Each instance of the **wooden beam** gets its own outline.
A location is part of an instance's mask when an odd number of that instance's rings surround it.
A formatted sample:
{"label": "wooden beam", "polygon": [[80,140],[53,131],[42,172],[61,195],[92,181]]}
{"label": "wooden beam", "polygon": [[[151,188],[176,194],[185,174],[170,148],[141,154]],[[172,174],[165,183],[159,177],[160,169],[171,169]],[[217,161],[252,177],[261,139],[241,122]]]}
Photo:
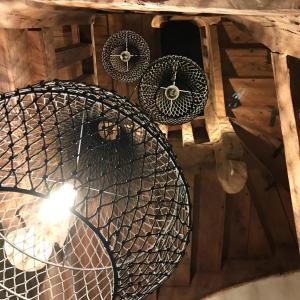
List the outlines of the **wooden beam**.
{"label": "wooden beam", "polygon": [[5,92],[14,90],[17,88],[21,88],[31,83],[31,79],[30,68],[28,57],[28,47],[27,34],[25,30],[21,30],[11,29],[8,30],[4,29],[0,29],[0,91]]}
{"label": "wooden beam", "polygon": [[176,0],[168,0],[161,2],[157,2],[157,0],[149,0],[145,3],[138,0],[132,0],[124,2],[120,2],[119,0],[76,0],[31,0],[37,3],[42,3],[46,5],[51,4],[64,7],[78,7],[95,9],[100,10],[119,10],[128,11],[151,12],[177,12],[182,14],[187,13],[197,14],[204,13],[227,14],[240,14],[244,15],[255,14],[261,15],[272,14],[284,14],[288,9],[291,14],[297,14],[298,10],[294,7],[299,7],[300,3],[299,0],[289,0],[285,1],[277,0],[270,1],[266,0],[261,1],[233,0],[225,0],[221,1],[217,0],[213,0],[209,1],[205,0],[192,0],[188,1]]}
{"label": "wooden beam", "polygon": [[295,118],[290,87],[290,76],[287,64],[287,59],[286,55],[280,54],[272,53],[272,60],[274,75],[278,104],[283,139],[288,175],[295,222],[299,249],[300,247],[300,182],[299,178],[300,170],[300,155],[299,140]]}
{"label": "wooden beam", "polygon": [[182,137],[183,147],[189,146],[195,144],[194,136],[193,131],[192,123],[190,122],[182,124]]}
{"label": "wooden beam", "polygon": [[93,51],[92,46],[91,44],[87,44],[79,43],[81,44],[72,45],[67,47],[56,49],[56,54],[57,68],[59,69],[65,67],[74,63],[78,61],[81,61],[90,57],[93,55]]}
{"label": "wooden beam", "polygon": [[[300,20],[299,15],[295,16],[291,15],[281,16],[282,17],[276,15],[267,17],[255,15],[250,15],[241,17],[237,16],[229,16],[229,18],[239,24],[244,30],[248,32],[252,35],[254,39],[263,44],[274,52],[285,53],[291,56],[294,56],[300,58],[300,36],[299,32],[300,24]],[[289,42],[293,39],[293,43]]]}
{"label": "wooden beam", "polygon": [[93,66],[93,83],[96,85],[98,85],[98,81],[97,64],[97,55],[96,51],[95,34],[95,30],[94,28],[95,20],[94,17],[90,25],[91,39],[92,52]]}
{"label": "wooden beam", "polygon": [[214,149],[216,161],[216,169],[219,180],[224,190],[228,193],[237,193],[241,191],[245,184],[247,179],[247,171],[246,164],[242,161],[243,151],[240,142],[233,129],[228,118],[226,116],[221,66],[220,53],[218,42],[217,28],[216,25],[211,25],[208,18],[206,27],[206,45],[208,50],[210,82],[211,90],[211,95],[205,108],[204,112],[207,132],[210,140],[214,145]]}
{"label": "wooden beam", "polygon": [[27,31],[28,42],[30,46],[28,51],[29,53],[29,58],[31,66],[31,71],[32,81],[35,82],[42,80],[51,80],[57,78],[56,59],[54,44],[54,39],[52,31],[50,28],[44,28],[40,30]]}
{"label": "wooden beam", "polygon": [[159,124],[159,127],[162,132],[163,132],[167,139],[168,137],[168,126],[163,124]]}
{"label": "wooden beam", "polygon": [[219,271],[222,265],[223,245],[225,214],[225,201],[226,195],[219,182],[214,169],[212,168],[202,168],[198,177],[197,175],[197,181],[194,202],[199,202],[198,205],[199,209],[198,220],[193,220],[197,222],[197,229],[198,241],[197,250],[193,245],[193,250],[197,251],[196,262],[198,271]]}
{"label": "wooden beam", "polygon": [[211,91],[213,95],[212,99],[214,107],[217,117],[225,117],[226,113],[224,99],[224,92],[222,75],[221,64],[220,52],[218,39],[217,26],[213,25],[207,24],[206,29],[206,37],[208,52],[208,56],[210,64],[210,77]]}
{"label": "wooden beam", "polygon": [[33,1],[15,0],[2,0],[0,3],[0,27],[4,28],[17,29],[38,28],[60,26],[72,24],[90,24],[91,16],[96,13],[83,9],[62,7],[58,8],[44,3],[44,4],[33,3]]}

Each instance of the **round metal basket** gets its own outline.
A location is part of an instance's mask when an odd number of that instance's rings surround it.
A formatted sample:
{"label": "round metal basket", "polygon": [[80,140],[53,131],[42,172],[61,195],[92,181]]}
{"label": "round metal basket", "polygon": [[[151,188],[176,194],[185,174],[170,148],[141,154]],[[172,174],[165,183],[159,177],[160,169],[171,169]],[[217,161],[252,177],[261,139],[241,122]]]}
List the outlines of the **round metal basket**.
{"label": "round metal basket", "polygon": [[204,109],[208,96],[208,86],[206,76],[203,70],[192,60],[185,57],[173,55],[169,55],[161,58],[152,63],[143,75],[140,81],[138,93],[141,106],[147,115],[153,120],[167,125],[187,123],[196,117],[203,114]]}
{"label": "round metal basket", "polygon": [[100,88],[79,83],[51,81],[1,95],[0,106],[0,299],[7,299],[124,299],[142,299],[155,290],[169,277],[184,254],[188,242],[191,225],[191,211],[187,187],[182,174],[176,163],[172,150],[161,132],[143,113],[124,98]]}
{"label": "round metal basket", "polygon": [[122,81],[127,82],[132,82],[138,80],[142,74],[148,66],[150,61],[150,51],[148,46],[144,39],[139,35],[132,31],[127,30],[123,30],[110,36],[104,45],[102,52],[102,63],[105,70],[113,79]]}

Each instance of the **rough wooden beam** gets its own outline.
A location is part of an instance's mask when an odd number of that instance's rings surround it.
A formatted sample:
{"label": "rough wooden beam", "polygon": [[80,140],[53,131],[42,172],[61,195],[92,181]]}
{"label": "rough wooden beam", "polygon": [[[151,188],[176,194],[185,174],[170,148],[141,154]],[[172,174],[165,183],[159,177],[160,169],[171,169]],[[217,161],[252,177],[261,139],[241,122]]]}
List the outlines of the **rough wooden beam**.
{"label": "rough wooden beam", "polygon": [[93,50],[91,44],[78,44],[74,45],[70,45],[72,46],[56,49],[56,53],[57,69],[62,68],[78,61],[81,61],[92,56],[93,54]]}
{"label": "rough wooden beam", "polygon": [[213,25],[207,24],[206,29],[206,37],[208,52],[208,56],[210,64],[210,77],[211,91],[213,95],[212,99],[215,111],[218,117],[225,117],[226,113],[224,99],[224,94],[222,74],[220,52],[218,39],[217,26]]}
{"label": "rough wooden beam", "polygon": [[[266,17],[254,15],[252,16],[245,16],[241,17],[237,16],[230,16],[230,19],[240,24],[244,27],[244,30],[249,32],[257,41],[263,44],[274,52],[285,53],[289,55],[294,56],[300,58],[300,16],[299,14],[295,16],[291,15],[281,16],[270,16]],[[291,40],[293,41],[291,44]]]}
{"label": "rough wooden beam", "polygon": [[195,144],[195,140],[194,139],[192,123],[191,122],[187,122],[189,123],[182,124],[182,137],[183,147],[189,146]]}
{"label": "rough wooden beam", "polygon": [[54,39],[53,34],[51,29],[47,28],[44,28],[38,31],[27,31],[28,42],[30,46],[28,51],[29,53],[29,58],[31,66],[31,71],[32,81],[35,82],[42,80],[51,80],[57,78],[56,59],[54,44]]}
{"label": "rough wooden beam", "polygon": [[72,8],[59,8],[52,6],[47,3],[39,4],[32,1],[20,0],[2,0],[0,3],[0,27],[5,28],[37,28],[67,25],[75,23],[78,24],[89,24],[94,11]]}
{"label": "rough wooden beam", "polygon": [[118,0],[32,0],[37,3],[50,4],[68,7],[75,7],[90,8],[100,10],[122,10],[156,12],[173,12],[197,14],[204,13],[231,14],[257,14],[261,15],[270,14],[275,14],[286,13],[286,9],[295,14],[299,11],[294,7],[299,7],[300,1],[298,0],[286,0],[288,1],[275,0],[271,1],[267,0],[256,1],[238,0],[213,0],[209,1],[205,0],[168,0],[164,1],[150,0],[146,1],[130,0],[126,1],[126,2]]}
{"label": "rough wooden beam", "polygon": [[272,53],[272,61],[274,74],[280,119],[283,138],[286,161],[291,195],[296,228],[298,243],[300,249],[300,182],[299,178],[300,170],[300,155],[299,140],[292,100],[290,86],[290,77],[286,55],[280,54]]}
{"label": "rough wooden beam", "polygon": [[159,124],[159,127],[162,132],[163,132],[167,139],[168,137],[168,126],[163,124]]}
{"label": "rough wooden beam", "polygon": [[0,29],[0,91],[3,92],[11,91],[25,86],[31,83],[31,79],[30,68],[28,57],[28,46],[27,35],[25,30],[5,29]]}
{"label": "rough wooden beam", "polygon": [[95,19],[93,19],[91,25],[90,24],[91,38],[92,53],[93,65],[93,83],[97,85],[98,85],[98,81],[97,64],[97,55],[96,51],[95,34],[94,26],[95,22]]}
{"label": "rough wooden beam", "polygon": [[225,213],[225,205],[226,195],[221,186],[216,175],[214,168],[202,168],[198,177],[197,175],[197,181],[194,202],[199,202],[198,205],[199,209],[198,220],[194,220],[197,224],[198,235],[197,248],[196,250],[194,244],[193,248],[199,253],[195,259],[198,271],[217,271],[221,269],[222,264],[223,244]]}
{"label": "rough wooden beam", "polygon": [[216,169],[219,180],[224,190],[228,193],[237,193],[243,189],[247,179],[247,171],[246,164],[242,161],[243,151],[239,139],[236,135],[226,115],[222,77],[221,65],[217,31],[216,25],[210,25],[207,19],[206,32],[206,45],[208,50],[210,82],[211,95],[204,111],[206,126],[210,141],[213,142],[216,161]]}

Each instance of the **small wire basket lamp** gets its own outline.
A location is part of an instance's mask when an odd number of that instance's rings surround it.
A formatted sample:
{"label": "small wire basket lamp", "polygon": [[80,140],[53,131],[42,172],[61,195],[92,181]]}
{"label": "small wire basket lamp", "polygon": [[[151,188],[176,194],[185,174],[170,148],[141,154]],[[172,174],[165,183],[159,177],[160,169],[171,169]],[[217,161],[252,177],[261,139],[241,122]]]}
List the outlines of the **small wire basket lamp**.
{"label": "small wire basket lamp", "polygon": [[129,30],[122,30],[110,36],[104,45],[102,52],[102,63],[105,70],[113,79],[125,82],[133,82],[138,80],[148,66],[150,61],[150,51],[147,43],[141,36],[134,32]]}
{"label": "small wire basket lamp", "polygon": [[148,69],[144,73],[140,80],[138,93],[140,103],[142,108],[152,120],[160,123],[169,125],[186,123],[198,116],[203,114],[205,105],[208,97],[208,86],[205,72],[195,62],[188,58],[181,56],[173,55],[169,55],[158,59],[152,63]]}
{"label": "small wire basket lamp", "polygon": [[0,106],[0,299],[127,299],[142,299],[155,290],[169,277],[184,254],[189,238],[191,227],[191,211],[187,186],[169,145],[163,135],[140,110],[124,98],[98,87],[72,82],[51,81],[1,95]]}

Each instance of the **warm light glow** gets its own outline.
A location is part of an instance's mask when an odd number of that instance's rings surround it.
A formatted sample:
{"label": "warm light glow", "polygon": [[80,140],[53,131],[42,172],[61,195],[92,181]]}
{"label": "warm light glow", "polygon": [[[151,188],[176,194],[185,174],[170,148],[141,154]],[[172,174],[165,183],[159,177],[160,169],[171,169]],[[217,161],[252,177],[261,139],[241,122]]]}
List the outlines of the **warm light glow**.
{"label": "warm light glow", "polygon": [[66,183],[56,190],[51,192],[49,197],[42,202],[39,213],[39,217],[41,222],[50,224],[55,225],[65,221],[69,218],[70,214],[70,209],[74,204],[75,199],[77,194],[72,184]]}
{"label": "warm light glow", "polygon": [[[9,242],[5,241],[4,248],[6,256],[10,263],[19,269],[25,271],[36,271],[42,269],[46,265],[43,261],[48,261],[50,256],[52,252],[53,244],[45,239],[44,234],[36,228],[32,226],[33,227],[26,227],[15,230],[7,234],[6,238]],[[38,259],[31,258],[33,257]],[[19,248],[20,250],[16,249]]]}
{"label": "warm light glow", "polygon": [[51,255],[54,243],[58,243],[61,247],[63,244],[69,229],[68,224],[70,221],[70,209],[74,204],[77,194],[73,186],[69,183],[65,183],[51,192],[48,198],[42,201],[37,215],[35,214],[30,214],[29,219],[24,221],[27,226],[13,231],[7,234],[4,248],[7,258],[11,264],[21,270],[28,271],[35,271],[43,268]]}

